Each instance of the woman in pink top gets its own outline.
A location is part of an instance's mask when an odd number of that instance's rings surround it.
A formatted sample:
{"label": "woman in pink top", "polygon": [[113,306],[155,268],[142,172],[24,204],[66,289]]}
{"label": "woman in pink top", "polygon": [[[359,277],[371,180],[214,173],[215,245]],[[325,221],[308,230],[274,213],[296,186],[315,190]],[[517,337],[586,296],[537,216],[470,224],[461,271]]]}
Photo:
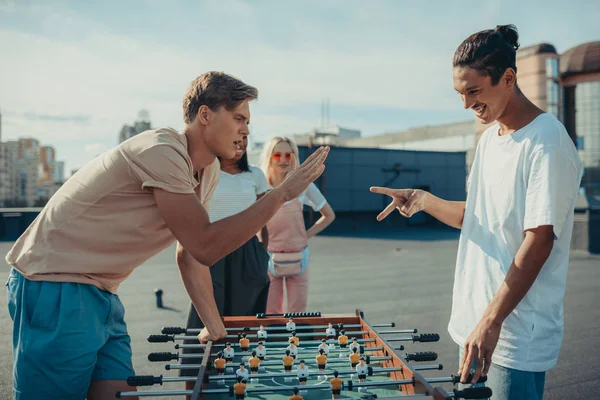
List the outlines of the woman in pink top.
{"label": "woman in pink top", "polygon": [[[315,184],[311,184],[308,189],[295,199],[285,203],[275,215],[267,224],[269,235],[268,250],[271,257],[269,264],[269,276],[271,280],[267,303],[267,313],[280,314],[284,312],[284,300],[283,289],[286,284],[287,294],[288,312],[302,312],[306,310],[308,290],[308,266],[309,254],[308,239],[314,236],[326,228],[335,218],[334,212]],[[261,156],[261,165],[270,186],[277,187],[283,182],[289,172],[297,167],[299,160],[298,147],[292,139],[284,137],[274,137],[265,147]],[[303,212],[303,205],[309,205],[316,211],[321,213],[321,218],[311,227],[307,230],[304,223]]]}

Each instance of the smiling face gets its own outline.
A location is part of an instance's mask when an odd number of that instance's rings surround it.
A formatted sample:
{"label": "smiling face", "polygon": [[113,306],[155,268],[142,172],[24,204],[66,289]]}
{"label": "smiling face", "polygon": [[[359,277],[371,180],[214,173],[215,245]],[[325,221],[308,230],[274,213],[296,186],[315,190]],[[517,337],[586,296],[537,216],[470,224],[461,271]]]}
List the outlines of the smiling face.
{"label": "smiling face", "polygon": [[238,144],[239,149],[237,151],[236,149],[236,154],[232,161],[237,162],[242,158],[245,153],[247,149],[248,143],[248,136],[243,136],[242,140]]}
{"label": "smiling face", "polygon": [[507,69],[497,84],[493,85],[490,76],[481,74],[477,70],[466,67],[455,67],[453,73],[454,89],[460,94],[465,109],[472,109],[479,120],[484,124],[488,124],[497,120],[502,117],[504,113],[515,86],[515,75],[513,69]]}
{"label": "smiling face", "polygon": [[[294,157],[294,151],[290,144],[286,142],[279,142],[274,148],[271,157],[270,165],[273,170],[278,172],[282,174],[286,174],[289,172],[292,162],[292,157]],[[290,319],[289,322],[291,324],[294,322]]]}
{"label": "smiling face", "polygon": [[206,117],[206,121],[205,125],[206,129],[206,142],[209,149],[213,154],[224,159],[229,160],[237,157],[241,158],[247,146],[247,136],[249,132],[248,126],[250,119],[249,101],[244,101],[232,110],[221,107],[213,111],[202,105],[199,114],[205,113]]}

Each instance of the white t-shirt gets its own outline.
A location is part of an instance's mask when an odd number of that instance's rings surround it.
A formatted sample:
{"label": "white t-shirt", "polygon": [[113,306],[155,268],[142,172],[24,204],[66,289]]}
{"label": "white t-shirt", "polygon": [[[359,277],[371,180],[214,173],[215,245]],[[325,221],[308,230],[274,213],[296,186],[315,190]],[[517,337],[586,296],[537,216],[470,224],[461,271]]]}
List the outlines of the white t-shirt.
{"label": "white t-shirt", "polygon": [[287,331],[295,331],[296,329],[296,324],[293,322],[288,322],[287,324],[286,322],[286,327]]}
{"label": "white t-shirt", "polygon": [[260,339],[266,339],[267,337],[267,332],[266,330],[262,331],[258,330],[260,331],[257,331],[257,338]]}
{"label": "white t-shirt", "polygon": [[297,199],[304,205],[311,207],[315,212],[319,212],[323,208],[327,202],[323,195],[314,183],[311,183],[309,186]]}
{"label": "white t-shirt", "polygon": [[361,367],[360,363],[356,365],[355,370],[358,375],[367,375],[368,373],[368,367],[370,367],[366,364],[365,364],[362,366]]}
{"label": "white t-shirt", "polygon": [[563,125],[553,115],[545,113],[539,116],[529,124],[510,135],[498,136],[498,124],[487,129],[481,137],[468,181],[468,193],[456,264],[452,312],[448,330],[454,341],[462,346],[479,321],[488,305],[503,283],[515,256],[523,241],[526,230],[545,225],[553,225],[555,240],[552,251],[530,290],[503,323],[499,340],[491,361],[499,365],[525,371],[547,371],[556,364],[564,330],[563,305],[574,216],[574,206],[582,175],[582,162]]}
{"label": "white t-shirt", "polygon": [[265,193],[268,189],[268,185],[264,173],[258,167],[250,166],[250,171],[237,174],[232,174],[222,171],[220,173],[220,179],[210,202],[209,210],[209,214],[211,222],[215,222],[243,211],[255,203],[258,195]]}
{"label": "white t-shirt", "polygon": [[322,349],[324,350],[324,354],[327,355],[329,354],[329,346],[325,343],[321,343],[318,347],[318,351]]}
{"label": "white t-shirt", "polygon": [[236,372],[236,377],[240,377],[240,376],[245,380],[247,380],[249,376],[249,374],[248,369],[244,369],[244,371],[243,371],[240,369],[239,368]]}
{"label": "white t-shirt", "polygon": [[233,358],[234,356],[234,349],[232,348],[229,349],[225,348],[223,350],[223,356],[226,358]]}
{"label": "white t-shirt", "polygon": [[326,335],[329,336],[335,336],[336,334],[336,332],[334,328],[327,328],[326,331]]}
{"label": "white t-shirt", "polygon": [[294,346],[289,345],[286,349],[290,351],[290,356],[297,356],[298,352],[298,347],[294,345]]}
{"label": "white t-shirt", "polygon": [[359,343],[355,343],[353,342],[349,344],[349,347],[350,351],[353,351],[354,347],[355,349],[356,347],[357,351],[360,351],[360,345]]}
{"label": "white t-shirt", "polygon": [[264,357],[266,354],[266,347],[263,346],[262,349],[257,347],[255,350],[256,352],[256,356],[259,357]]}
{"label": "white t-shirt", "polygon": [[304,378],[305,377],[309,377],[309,370],[307,366],[305,365],[303,368],[300,366],[297,367],[297,376],[300,377]]}

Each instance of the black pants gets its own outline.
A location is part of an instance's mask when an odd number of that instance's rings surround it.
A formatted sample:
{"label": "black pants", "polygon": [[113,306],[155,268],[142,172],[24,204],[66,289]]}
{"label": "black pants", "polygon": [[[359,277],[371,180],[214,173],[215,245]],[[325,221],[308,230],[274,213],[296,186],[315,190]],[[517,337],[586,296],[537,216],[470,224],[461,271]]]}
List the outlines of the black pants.
{"label": "black pants", "polygon": [[[256,235],[241,247],[217,262],[214,266],[210,267],[215,301],[221,316],[248,316],[266,312],[266,307],[269,287],[268,266],[269,256]],[[186,326],[189,329],[200,329],[204,327],[193,305],[191,303]],[[198,370],[185,369],[180,371],[180,376],[197,376]],[[199,364],[201,360],[185,358],[181,360],[181,364]],[[202,349],[183,349],[183,354],[191,354],[200,353]],[[183,342],[187,344],[199,344],[197,340]]]}

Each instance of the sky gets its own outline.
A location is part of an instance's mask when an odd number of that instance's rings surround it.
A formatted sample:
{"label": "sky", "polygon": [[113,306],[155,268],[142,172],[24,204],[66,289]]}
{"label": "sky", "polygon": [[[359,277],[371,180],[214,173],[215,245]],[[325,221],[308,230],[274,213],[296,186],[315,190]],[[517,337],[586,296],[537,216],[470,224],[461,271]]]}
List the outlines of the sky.
{"label": "sky", "polygon": [[452,83],[452,55],[460,43],[472,33],[501,24],[516,24],[522,47],[548,41],[561,53],[582,43],[600,39],[600,4],[597,0],[545,1],[452,1],[276,0],[132,1],[113,0],[59,1],[0,0],[0,106],[3,141],[24,137],[38,138],[42,145],[55,146],[58,159],[66,162],[66,176],[105,150],[118,145],[118,134],[123,124],[133,124],[140,110],[148,110],[153,127],[183,128],[182,98],[192,79],[209,70],[226,71],[259,89],[259,99],[251,104],[251,140],[261,141],[275,135],[303,133],[321,125],[321,99],[330,99],[329,123],[360,130],[364,136],[410,128],[473,119],[471,111],[464,110]]}

